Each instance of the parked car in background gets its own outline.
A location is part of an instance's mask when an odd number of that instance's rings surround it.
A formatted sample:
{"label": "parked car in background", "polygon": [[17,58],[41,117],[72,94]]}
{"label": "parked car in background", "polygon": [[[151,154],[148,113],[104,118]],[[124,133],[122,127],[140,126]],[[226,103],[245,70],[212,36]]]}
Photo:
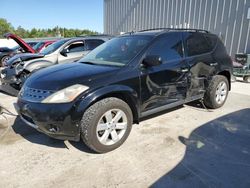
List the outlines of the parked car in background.
{"label": "parked car in background", "polygon": [[42,51],[47,47],[56,41],[57,40],[46,40],[48,41],[44,40],[46,41],[41,41],[37,43],[37,44],[33,46],[33,49],[37,51],[35,52],[41,52]]}
{"label": "parked car in background", "polygon": [[9,58],[18,53],[36,53],[36,52],[32,47],[19,37],[18,36],[11,33],[7,33],[3,36],[8,39],[13,39],[19,46],[13,48],[9,48],[5,47],[6,48],[1,48],[0,53],[0,67],[4,65],[2,64],[7,61]]}
{"label": "parked car in background", "polygon": [[38,42],[39,44],[39,41],[27,41],[26,43],[33,48]]}
{"label": "parked car in background", "polygon": [[74,62],[78,60],[87,54],[92,50],[101,44],[110,39],[110,36],[92,36],[88,37],[79,37],[68,39],[62,39],[52,44],[46,48],[40,53],[34,54],[28,53],[18,54],[13,57],[6,62],[6,66],[2,69],[1,74],[1,80],[2,84],[0,89],[12,94],[13,88],[19,90],[24,82],[32,73],[44,68],[57,64]]}
{"label": "parked car in background", "polygon": [[20,46],[16,46],[12,48],[4,47],[0,47],[0,66],[1,68],[4,64],[4,62],[6,62],[9,58],[15,54],[20,53],[22,52],[22,48],[21,50]]}
{"label": "parked car in background", "polygon": [[227,98],[231,85],[232,61],[220,39],[215,35],[203,30],[189,29],[167,29],[148,30],[122,35],[107,42],[98,47],[76,63],[57,65],[37,72],[27,79],[20,91],[16,108],[21,118],[25,123],[54,138],[77,141],[81,138],[88,147],[97,152],[102,153],[108,152],[117,148],[126,140],[131,130],[133,123],[139,123],[140,118],[196,100],[202,100],[207,107],[215,109],[223,106]]}

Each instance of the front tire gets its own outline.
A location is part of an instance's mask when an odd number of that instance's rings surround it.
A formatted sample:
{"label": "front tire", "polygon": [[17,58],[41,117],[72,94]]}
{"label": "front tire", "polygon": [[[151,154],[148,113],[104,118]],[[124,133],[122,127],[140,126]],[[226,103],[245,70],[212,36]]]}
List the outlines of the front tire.
{"label": "front tire", "polygon": [[9,60],[8,59],[11,57],[9,56],[3,56],[0,61],[0,67],[3,67],[5,62]]}
{"label": "front tire", "polygon": [[130,133],[132,125],[133,119],[132,112],[130,108],[127,103],[120,99],[113,97],[109,97],[111,98],[106,98],[99,101],[95,103],[86,110],[82,118],[81,123],[81,136],[85,144],[91,149],[99,153],[105,153],[113,150],[117,148],[124,143]]}
{"label": "front tire", "polygon": [[226,100],[228,95],[229,87],[228,79],[224,76],[220,75],[217,75],[213,77],[206,91],[204,98],[204,103],[208,108],[215,109],[219,108],[223,106]]}

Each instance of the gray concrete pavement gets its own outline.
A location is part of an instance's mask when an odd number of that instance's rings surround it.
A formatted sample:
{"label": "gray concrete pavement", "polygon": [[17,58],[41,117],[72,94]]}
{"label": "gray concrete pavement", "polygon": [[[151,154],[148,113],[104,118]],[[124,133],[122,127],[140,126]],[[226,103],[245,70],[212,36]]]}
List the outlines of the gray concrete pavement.
{"label": "gray concrete pavement", "polygon": [[[25,125],[17,118],[9,118],[9,129],[2,119],[0,126],[0,187],[150,187],[250,187],[250,182],[248,176],[250,171],[250,84],[238,82],[233,84],[228,100],[223,108],[208,112],[196,104],[189,104],[151,117],[134,126],[128,140],[118,149],[106,154],[95,154],[88,150],[82,143],[54,140]],[[0,93],[0,103],[13,110],[12,102],[16,100]]]}

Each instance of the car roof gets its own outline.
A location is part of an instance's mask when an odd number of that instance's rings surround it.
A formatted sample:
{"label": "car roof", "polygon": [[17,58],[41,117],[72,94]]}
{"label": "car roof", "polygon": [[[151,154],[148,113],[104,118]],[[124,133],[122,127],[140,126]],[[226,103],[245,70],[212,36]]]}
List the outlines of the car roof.
{"label": "car roof", "polygon": [[122,36],[135,35],[143,35],[156,36],[167,33],[172,32],[197,32],[205,34],[211,34],[211,33],[205,30],[199,29],[190,29],[174,28],[155,28],[153,29],[148,29],[135,32],[129,32],[122,35]]}
{"label": "car roof", "polygon": [[86,40],[93,39],[106,41],[112,38],[102,37],[94,37],[90,36],[92,37],[89,36],[87,37],[76,37],[68,39],[68,41],[73,41]]}

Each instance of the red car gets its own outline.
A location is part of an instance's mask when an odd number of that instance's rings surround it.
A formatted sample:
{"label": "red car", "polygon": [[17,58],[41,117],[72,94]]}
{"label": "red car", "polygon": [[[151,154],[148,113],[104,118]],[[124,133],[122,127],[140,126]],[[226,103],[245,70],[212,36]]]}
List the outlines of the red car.
{"label": "red car", "polygon": [[55,42],[55,40],[43,41],[37,43],[33,48],[22,39],[16,35],[11,33],[7,33],[3,36],[8,39],[13,39],[20,47],[21,48],[16,47],[14,48],[10,48],[4,47],[6,48],[0,48],[0,67],[3,66],[4,62],[5,62],[11,57],[18,53],[37,53],[39,52],[54,42]]}
{"label": "red car", "polygon": [[5,36],[4,37],[8,39],[12,39],[25,51],[23,52],[31,53],[35,53],[37,52],[22,39],[16,35],[15,35],[11,33],[7,33],[3,35]]}
{"label": "red car", "polygon": [[49,41],[44,41],[38,42],[35,46],[34,44],[33,49],[37,50],[36,51],[36,52],[40,52],[48,46],[55,42],[57,40],[51,40]]}

